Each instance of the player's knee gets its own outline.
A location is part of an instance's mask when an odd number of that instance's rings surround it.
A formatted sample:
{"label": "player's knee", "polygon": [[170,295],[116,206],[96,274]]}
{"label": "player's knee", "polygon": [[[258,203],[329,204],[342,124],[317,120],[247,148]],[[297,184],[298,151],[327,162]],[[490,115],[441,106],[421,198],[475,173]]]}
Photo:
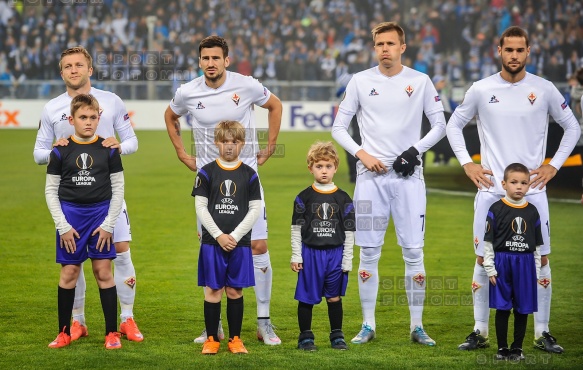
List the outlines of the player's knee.
{"label": "player's knee", "polygon": [[336,296],[338,297],[334,297],[326,298],[326,301],[329,303],[334,303],[340,301],[340,296]]}
{"label": "player's knee", "polygon": [[255,255],[263,254],[267,253],[268,249],[267,244],[267,240],[252,240],[251,242],[252,254]]}
{"label": "player's knee", "polygon": [[240,288],[226,287],[226,294],[228,298],[233,299],[238,299],[242,297],[243,296],[242,289]]}
{"label": "player's knee", "polygon": [[380,249],[382,248],[380,247],[361,247],[360,252],[360,259],[361,263],[377,263],[380,259],[381,253]]}
{"label": "player's knee", "polygon": [[116,253],[123,253],[128,251],[130,246],[130,245],[129,241],[121,241],[123,242],[118,242],[114,243],[116,251]]}
{"label": "player's knee", "polygon": [[420,265],[424,262],[423,261],[424,256],[422,248],[402,248],[403,256],[405,263],[412,266]]}
{"label": "player's knee", "polygon": [[94,266],[93,270],[94,276],[99,287],[103,289],[108,288],[115,285],[112,272],[111,271],[111,265],[101,264],[100,265]]}
{"label": "player's knee", "polygon": [[66,289],[71,289],[75,287],[80,270],[80,265],[64,265],[61,269],[59,282],[59,286]]}

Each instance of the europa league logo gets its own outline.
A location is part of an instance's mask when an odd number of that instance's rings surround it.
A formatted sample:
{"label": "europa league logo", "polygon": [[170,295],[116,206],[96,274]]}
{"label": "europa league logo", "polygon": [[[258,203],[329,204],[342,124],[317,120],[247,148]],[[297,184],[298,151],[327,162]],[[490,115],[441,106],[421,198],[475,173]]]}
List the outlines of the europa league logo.
{"label": "europa league logo", "polygon": [[234,195],[236,191],[236,184],[231,180],[227,179],[221,184],[221,188],[220,189],[222,194],[227,197],[234,196]]}
{"label": "europa league logo", "polygon": [[520,217],[517,217],[513,219],[512,224],[512,229],[515,233],[519,235],[525,233],[527,228],[526,222]]}
{"label": "europa league logo", "polygon": [[330,204],[326,203],[322,203],[318,210],[318,216],[323,220],[329,220],[333,213],[333,210]]}
{"label": "europa league logo", "polygon": [[82,154],[78,156],[76,160],[76,164],[80,169],[85,170],[89,169],[92,167],[93,161],[92,157],[86,153],[82,153]]}

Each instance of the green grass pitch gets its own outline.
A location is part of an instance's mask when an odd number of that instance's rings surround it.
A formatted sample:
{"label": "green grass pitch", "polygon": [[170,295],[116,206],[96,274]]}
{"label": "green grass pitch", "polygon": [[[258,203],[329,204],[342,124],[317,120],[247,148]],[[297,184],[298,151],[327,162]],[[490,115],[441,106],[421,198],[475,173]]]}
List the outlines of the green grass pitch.
{"label": "green grass pitch", "polygon": [[[141,344],[124,340],[120,351],[106,351],[103,346],[103,319],[96,285],[86,263],[87,291],[86,311],[90,335],[63,349],[53,351],[46,346],[57,334],[57,290],[59,267],[54,261],[54,227],[44,199],[45,167],[34,164],[32,153],[36,130],[2,130],[0,136],[0,369],[98,369],[102,368],[169,369],[243,368],[258,369],[322,368],[337,369],[431,368],[526,367],[579,368],[583,362],[583,270],[580,266],[583,256],[581,227],[583,206],[551,202],[553,253],[551,259],[554,286],[551,319],[551,331],[565,348],[565,354],[550,356],[531,347],[533,317],[529,317],[525,349],[527,360],[520,364],[496,364],[493,358],[496,350],[492,315],[490,324],[492,347],[482,351],[462,352],[457,347],[473,327],[470,285],[474,262],[471,231],[473,198],[429,192],[425,244],[425,262],[428,279],[427,300],[424,313],[424,324],[427,331],[438,343],[434,349],[410,343],[408,307],[403,302],[404,292],[395,284],[405,269],[392,225],[389,226],[380,266],[381,282],[377,307],[377,340],[365,345],[351,345],[348,351],[338,352],[329,348],[328,335],[329,327],[325,303],[315,307],[313,327],[319,352],[303,353],[295,349],[297,341],[297,302],[293,299],[296,277],[289,267],[290,253],[289,235],[292,204],[295,195],[313,181],[304,161],[309,144],[318,139],[330,139],[329,133],[280,133],[281,152],[278,158],[271,158],[260,170],[268,208],[270,253],[274,272],[271,317],[283,342],[281,346],[267,347],[255,339],[255,298],[252,288],[245,291],[245,315],[242,337],[250,353],[247,357],[229,354],[224,342],[218,356],[201,356],[200,346],[192,342],[203,327],[202,290],[195,284],[198,249],[193,201],[190,195],[194,176],[177,158],[165,132],[138,132],[140,147],[136,154],[123,158],[126,178],[126,198],[132,225],[132,254],[137,273],[136,320],[146,339]],[[361,318],[357,282],[358,254],[357,250],[344,304],[344,331],[348,340],[360,330]],[[443,187],[472,189],[461,168],[426,168],[427,188]],[[353,187],[349,182],[344,157],[335,182],[351,195]]]}

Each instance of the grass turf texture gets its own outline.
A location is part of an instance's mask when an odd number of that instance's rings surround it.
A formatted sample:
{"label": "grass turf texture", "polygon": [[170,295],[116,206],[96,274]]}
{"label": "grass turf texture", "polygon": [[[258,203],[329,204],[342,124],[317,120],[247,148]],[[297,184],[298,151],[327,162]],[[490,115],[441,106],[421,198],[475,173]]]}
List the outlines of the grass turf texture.
{"label": "grass turf texture", "polygon": [[[270,239],[269,243],[274,275],[271,317],[283,342],[282,346],[268,347],[255,339],[255,297],[252,289],[245,290],[245,314],[242,337],[250,353],[247,357],[229,354],[225,341],[217,357],[200,355],[201,346],[192,342],[204,326],[202,311],[203,293],[196,283],[196,269],[198,252],[193,201],[190,194],[194,176],[177,158],[165,132],[138,132],[141,147],[136,154],[123,158],[126,178],[126,197],[132,224],[132,256],[137,272],[136,320],[145,337],[141,344],[122,340],[123,348],[117,352],[104,350],[103,319],[97,289],[88,263],[85,267],[87,281],[86,308],[89,336],[59,351],[46,346],[57,334],[57,290],[59,267],[54,261],[54,227],[44,200],[45,166],[34,165],[32,153],[36,130],[0,131],[0,198],[0,266],[2,273],[0,280],[0,369],[77,368],[157,368],[174,369],[223,367],[229,368],[469,368],[481,366],[516,367],[495,363],[494,317],[492,313],[490,327],[492,348],[471,352],[458,351],[457,346],[473,328],[473,317],[470,290],[473,262],[471,222],[473,198],[428,193],[425,263],[428,279],[424,324],[429,335],[438,342],[435,348],[424,347],[410,342],[408,306],[403,302],[404,294],[396,285],[405,268],[391,223],[388,230],[380,266],[381,282],[377,307],[377,340],[365,345],[350,345],[348,351],[340,352],[331,350],[328,339],[329,327],[325,302],[315,307],[313,325],[319,352],[303,353],[297,350],[297,303],[293,298],[296,276],[289,268],[290,251],[289,240],[292,203],[296,194],[311,183],[312,178],[306,168],[305,155],[310,144],[317,139],[330,139],[329,133],[282,133],[279,141],[286,151],[278,158],[271,158],[260,170],[268,207]],[[551,320],[552,332],[567,351],[562,355],[550,355],[532,348],[533,319],[530,315],[524,349],[528,359],[521,366],[536,367],[577,368],[583,359],[583,296],[580,289],[583,279],[580,225],[583,211],[581,205],[551,203],[551,218],[553,222],[553,253],[551,257],[554,286]],[[358,253],[356,248],[353,270],[344,302],[344,331],[348,340],[358,332],[361,322],[357,283]],[[453,167],[427,167],[426,172],[427,188],[473,189],[457,164]],[[347,170],[343,156],[335,183],[351,194],[354,188],[347,180]]]}

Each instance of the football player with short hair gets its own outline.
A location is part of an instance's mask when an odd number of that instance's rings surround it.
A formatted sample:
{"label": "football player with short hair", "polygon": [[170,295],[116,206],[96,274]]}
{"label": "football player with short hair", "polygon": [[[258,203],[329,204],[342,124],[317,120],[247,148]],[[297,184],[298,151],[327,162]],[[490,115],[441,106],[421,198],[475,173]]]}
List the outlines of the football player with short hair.
{"label": "football player with short hair", "polygon": [[[378,265],[387,226],[392,215],[405,263],[406,292],[409,304],[411,337],[412,341],[431,346],[436,342],[428,336],[423,327],[422,320],[426,281],[423,252],[425,228],[426,202],[426,193],[420,156],[445,136],[445,126],[444,109],[436,89],[427,75],[402,65],[401,58],[406,48],[404,30],[395,22],[383,22],[374,27],[372,31],[375,51],[379,65],[354,75],[348,84],[344,98],[340,105],[332,129],[332,135],[336,141],[359,160],[354,200],[356,215],[355,243],[360,246],[359,290],[363,315],[362,330],[352,339],[352,343],[365,343],[374,338],[376,329],[375,308],[379,282]],[[347,134],[351,118],[356,114],[363,145],[359,145]],[[422,113],[428,117],[432,129],[421,138]]]}
{"label": "football player with short hair", "polygon": [[[551,271],[547,256],[550,252],[550,224],[546,185],[556,174],[570,154],[580,136],[580,127],[565,99],[553,83],[525,71],[525,63],[530,52],[529,39],[525,30],[514,25],[504,31],[499,42],[498,53],[501,58],[502,68],[500,72],[474,83],[466,93],[463,103],[456,108],[447,125],[447,136],[456,156],[467,175],[478,188],[474,204],[473,242],[476,258],[472,285],[475,323],[474,330],[458,348],[462,351],[488,347],[489,297],[488,276],[483,266],[484,250],[483,234],[487,212],[490,206],[505,195],[501,185],[505,168],[508,164],[517,162],[525,165],[531,172],[531,186],[524,198],[537,208],[543,225],[542,233],[544,242],[541,248],[542,265],[538,282],[538,311],[534,315],[535,347],[549,352],[562,353],[563,349],[549,331],[550,306],[552,286]],[[474,164],[467,150],[462,129],[476,115],[480,140],[481,164]],[[565,131],[557,151],[549,163],[544,165],[548,128],[548,117],[549,113]]]}

